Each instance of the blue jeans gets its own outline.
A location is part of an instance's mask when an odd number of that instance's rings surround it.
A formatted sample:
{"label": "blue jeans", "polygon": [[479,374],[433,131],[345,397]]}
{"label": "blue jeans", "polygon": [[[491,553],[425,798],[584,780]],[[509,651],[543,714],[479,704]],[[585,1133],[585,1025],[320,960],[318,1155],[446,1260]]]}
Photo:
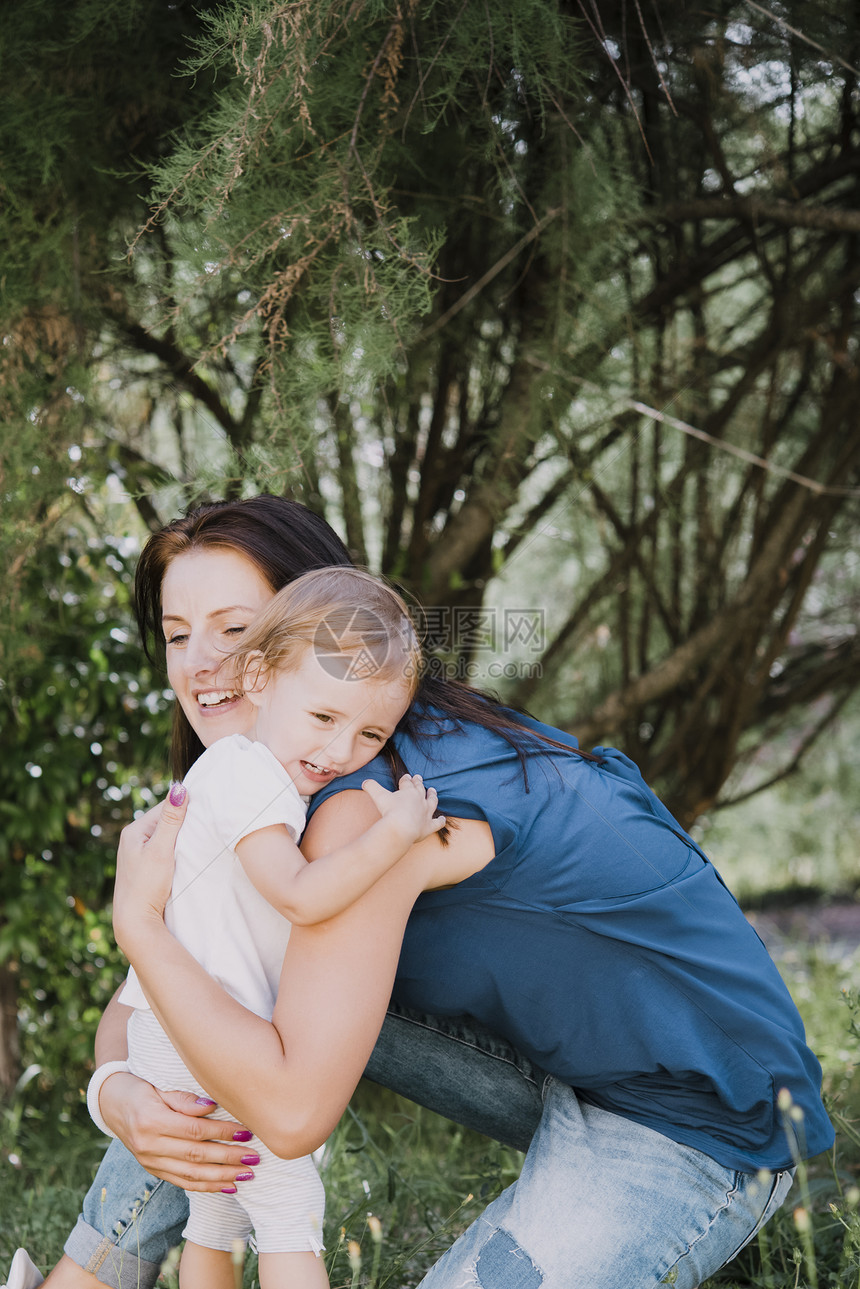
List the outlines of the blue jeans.
{"label": "blue jeans", "polygon": [[[392,1008],[366,1071],[370,1078],[462,1124],[528,1152],[520,1179],[495,1200],[424,1278],[422,1289],[448,1289],[473,1284],[486,1289],[627,1289],[655,1285],[674,1272],[676,1289],[692,1289],[734,1255],[781,1204],[791,1183],[790,1173],[779,1173],[765,1185],[754,1175],[727,1170],[706,1156],[628,1120],[580,1103],[571,1089],[546,1075],[500,1038],[466,1018],[432,1018]],[[168,1250],[179,1242],[188,1213],[185,1193],[145,1173],[117,1140],[109,1148],[66,1247],[67,1255],[113,1289],[150,1289]]]}
{"label": "blue jeans", "polygon": [[792,1183],[793,1169],[765,1177],[728,1169],[698,1151],[674,1142],[656,1131],[580,1101],[568,1086],[550,1078],[545,1085],[544,1112],[519,1178],[486,1209],[421,1281],[420,1289],[452,1289],[463,1286],[502,1289],[638,1289],[670,1283],[677,1289],[693,1289],[732,1258],[781,1205]]}

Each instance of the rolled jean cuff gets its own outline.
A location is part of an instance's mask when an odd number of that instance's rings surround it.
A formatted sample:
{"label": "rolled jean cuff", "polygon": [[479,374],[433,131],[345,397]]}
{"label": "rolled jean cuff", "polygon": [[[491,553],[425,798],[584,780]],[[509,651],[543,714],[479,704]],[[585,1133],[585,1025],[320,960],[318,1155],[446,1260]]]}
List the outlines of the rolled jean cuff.
{"label": "rolled jean cuff", "polygon": [[103,1284],[113,1289],[151,1289],[155,1285],[161,1269],[160,1265],[140,1258],[103,1235],[80,1216],[64,1247],[65,1253],[85,1271],[93,1275]]}

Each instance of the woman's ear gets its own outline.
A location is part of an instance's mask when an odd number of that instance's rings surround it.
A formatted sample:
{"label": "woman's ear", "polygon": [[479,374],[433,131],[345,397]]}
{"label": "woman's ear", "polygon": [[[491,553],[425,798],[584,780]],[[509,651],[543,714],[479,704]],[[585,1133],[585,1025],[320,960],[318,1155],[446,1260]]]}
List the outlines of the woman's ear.
{"label": "woman's ear", "polygon": [[261,699],[267,683],[269,674],[263,653],[257,649],[250,653],[245,661],[242,678],[242,686],[244,694],[249,700],[258,705]]}

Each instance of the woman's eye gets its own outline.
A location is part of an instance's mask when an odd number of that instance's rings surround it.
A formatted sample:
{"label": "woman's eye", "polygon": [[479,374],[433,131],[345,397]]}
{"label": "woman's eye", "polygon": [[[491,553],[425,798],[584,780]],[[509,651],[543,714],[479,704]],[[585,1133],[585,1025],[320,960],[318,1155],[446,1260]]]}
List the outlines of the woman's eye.
{"label": "woman's eye", "polygon": [[176,633],[168,637],[167,637],[165,642],[167,646],[179,645],[184,644],[187,640],[187,634],[183,633]]}
{"label": "woman's eye", "polygon": [[231,635],[235,635],[242,634],[246,629],[245,625],[237,625],[226,628],[224,634]]}

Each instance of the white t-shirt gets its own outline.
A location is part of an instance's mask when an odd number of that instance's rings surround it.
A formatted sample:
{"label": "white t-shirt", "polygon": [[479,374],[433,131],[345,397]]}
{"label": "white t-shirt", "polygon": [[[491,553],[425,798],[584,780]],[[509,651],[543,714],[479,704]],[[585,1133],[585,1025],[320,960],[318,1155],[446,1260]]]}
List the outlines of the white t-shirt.
{"label": "white t-shirt", "polygon": [[[174,881],[164,915],[168,928],[215,980],[250,1011],[271,1020],[290,924],[259,893],[248,878],[235,851],[236,844],[251,833],[271,825],[284,824],[296,843],[304,828],[307,806],[280,763],[264,745],[237,734],[218,740],[200,756],[184,780],[190,794],[187,813],[177,838]],[[135,1009],[150,1007],[132,968],[119,1001]]]}

